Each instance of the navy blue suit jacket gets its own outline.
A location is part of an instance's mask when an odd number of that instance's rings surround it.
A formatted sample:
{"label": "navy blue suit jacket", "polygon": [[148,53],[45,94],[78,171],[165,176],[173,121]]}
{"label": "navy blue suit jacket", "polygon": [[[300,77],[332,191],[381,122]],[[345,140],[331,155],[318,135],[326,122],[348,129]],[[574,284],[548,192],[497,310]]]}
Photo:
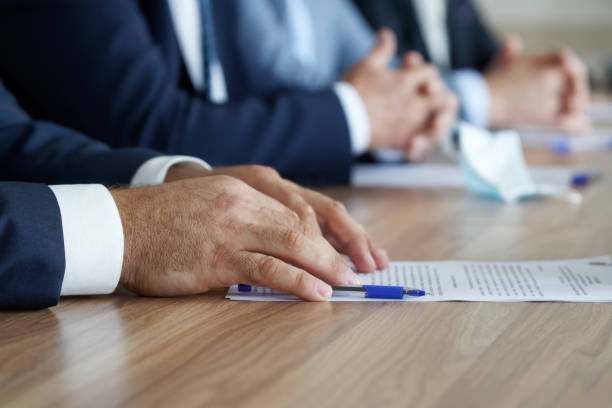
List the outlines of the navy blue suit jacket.
{"label": "navy blue suit jacket", "polygon": [[[451,69],[472,68],[482,72],[487,67],[499,50],[497,42],[487,27],[471,0],[447,0],[447,26],[450,50]],[[420,52],[426,60],[431,61],[421,32],[420,24],[411,0],[353,0],[363,13],[365,17],[376,30],[382,27],[389,27],[395,32],[398,38],[398,51],[399,55],[412,50]]]}
{"label": "navy blue suit jacket", "polygon": [[18,106],[16,100],[0,83],[0,309],[27,308],[42,308],[56,304],[59,298],[65,266],[65,254],[60,210],[54,195],[46,184],[80,183],[127,184],[140,165],[158,154],[152,151],[141,149],[122,149],[112,150],[102,143],[93,141],[78,133],[46,122],[33,122],[25,112]]}
{"label": "navy blue suit jacket", "polygon": [[[343,183],[348,181],[352,160],[350,134],[341,104],[333,91],[284,93],[267,98],[247,98],[220,106],[208,103],[190,84],[177,40],[167,0],[59,0],[51,2],[44,0],[0,0],[0,75],[32,115],[69,126],[114,146],[141,146],[175,154],[187,154],[201,157],[213,165],[258,163],[272,166],[285,176],[304,183]],[[225,65],[226,80],[230,89],[240,80],[240,73]],[[231,35],[231,28],[220,25],[217,36]]]}

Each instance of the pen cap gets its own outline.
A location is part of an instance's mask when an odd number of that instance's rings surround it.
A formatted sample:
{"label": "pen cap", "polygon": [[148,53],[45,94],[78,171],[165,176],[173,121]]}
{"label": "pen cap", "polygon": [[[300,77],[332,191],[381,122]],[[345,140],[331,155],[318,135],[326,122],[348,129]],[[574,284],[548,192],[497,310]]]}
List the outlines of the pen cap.
{"label": "pen cap", "polygon": [[367,298],[388,299],[404,299],[404,288],[400,286],[389,286],[367,285],[363,285],[364,290],[365,288]]}

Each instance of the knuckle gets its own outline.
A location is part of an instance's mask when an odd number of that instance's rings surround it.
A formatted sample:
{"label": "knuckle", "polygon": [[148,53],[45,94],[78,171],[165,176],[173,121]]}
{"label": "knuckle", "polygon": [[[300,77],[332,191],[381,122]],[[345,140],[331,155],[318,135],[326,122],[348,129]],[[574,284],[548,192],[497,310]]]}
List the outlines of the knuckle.
{"label": "knuckle", "polygon": [[262,283],[262,276],[263,276],[261,263],[257,262],[247,262],[242,266],[245,268],[244,273],[246,282],[251,284],[258,285]]}
{"label": "knuckle", "polygon": [[301,234],[295,230],[292,229],[285,232],[284,241],[287,248],[292,251],[299,251],[305,248],[305,242]]}
{"label": "knuckle", "polygon": [[218,175],[217,178],[218,183],[226,190],[231,191],[239,190],[246,186],[245,183],[238,179],[228,175]]}
{"label": "knuckle", "polygon": [[281,222],[285,228],[288,228],[293,230],[299,227],[300,221],[300,215],[293,209],[285,206],[283,212],[283,218]]}
{"label": "knuckle", "polygon": [[327,261],[329,265],[331,271],[344,271],[347,265],[347,263],[342,255],[334,248],[329,243],[326,247],[328,248],[328,256]]}
{"label": "knuckle", "polygon": [[295,192],[291,192],[289,196],[289,199],[293,206],[294,206],[295,210],[301,214],[306,214],[310,206],[304,199],[301,195]]}
{"label": "knuckle", "polygon": [[365,232],[361,226],[358,227],[352,236],[347,236],[344,243],[349,250],[357,252],[368,247],[366,236]]}
{"label": "knuckle", "polygon": [[228,212],[239,210],[243,206],[244,200],[240,195],[231,193],[226,191],[221,193],[217,198],[216,202],[217,206]]}
{"label": "knuckle", "polygon": [[251,171],[258,176],[267,179],[280,178],[280,176],[278,172],[274,169],[270,167],[259,165],[252,165],[249,170]]}
{"label": "knuckle", "polygon": [[220,191],[215,202],[216,206],[221,208],[229,212],[241,209],[248,200],[248,196],[245,192],[246,184],[239,180],[228,176],[218,176],[223,178],[220,182],[219,189]]}
{"label": "knuckle", "polygon": [[301,271],[300,272],[296,274],[294,280],[293,284],[295,289],[300,292],[306,292],[311,289],[311,286],[309,277],[306,272]]}
{"label": "knuckle", "polygon": [[261,283],[262,282],[266,282],[274,280],[279,275],[280,271],[279,261],[275,258],[269,255],[263,257],[260,263],[259,268],[253,268],[257,271],[255,274],[256,278],[255,282]]}
{"label": "knuckle", "polygon": [[288,198],[291,203],[297,207],[300,207],[304,202],[304,201],[301,195],[296,192],[290,191],[286,194],[288,194]]}
{"label": "knuckle", "polygon": [[314,238],[312,237],[317,237],[321,235],[321,231],[319,226],[317,222],[313,220],[306,220],[308,221],[304,221],[300,222],[299,230],[305,237]]}
{"label": "knuckle", "polygon": [[329,212],[333,214],[337,214],[344,213],[346,212],[346,208],[344,204],[341,202],[337,200],[329,199],[327,203],[327,207]]}

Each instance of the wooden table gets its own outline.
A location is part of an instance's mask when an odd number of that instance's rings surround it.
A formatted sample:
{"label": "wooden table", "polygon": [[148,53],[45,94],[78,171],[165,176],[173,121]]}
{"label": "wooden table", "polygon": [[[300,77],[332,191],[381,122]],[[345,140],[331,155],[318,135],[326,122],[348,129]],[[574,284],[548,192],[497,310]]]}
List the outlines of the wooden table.
{"label": "wooden table", "polygon": [[[232,302],[224,299],[224,290],[204,295],[177,299],[140,298],[126,295],[66,299],[50,310],[0,314],[0,406],[157,406],[192,407],[209,406],[335,407],[339,406],[506,407],[612,406],[612,304],[507,303],[266,303]],[[554,200],[532,201],[508,205],[474,197],[463,191],[402,190],[334,188],[326,191],[344,201],[352,212],[396,260],[438,260],[442,259],[519,260],[592,256],[612,253],[612,181],[608,179],[586,189],[581,207]],[[612,171],[612,155],[603,153],[559,158],[533,152],[530,162],[556,164],[589,163]]]}

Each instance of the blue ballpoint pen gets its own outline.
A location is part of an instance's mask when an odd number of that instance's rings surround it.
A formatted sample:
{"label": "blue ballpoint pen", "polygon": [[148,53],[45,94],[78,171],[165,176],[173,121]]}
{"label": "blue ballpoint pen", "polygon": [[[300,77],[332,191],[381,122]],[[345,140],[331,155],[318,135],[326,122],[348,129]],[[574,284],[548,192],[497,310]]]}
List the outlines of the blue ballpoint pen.
{"label": "blue ballpoint pen", "polygon": [[[400,286],[366,285],[359,285],[355,286],[332,286],[333,292],[363,292],[366,298],[387,299],[402,299],[405,297],[421,297],[427,295],[428,293],[422,290]],[[244,284],[238,284],[238,292],[252,292],[252,286]]]}
{"label": "blue ballpoint pen", "polygon": [[572,175],[571,181],[571,185],[576,188],[585,186],[603,177],[603,172],[598,170],[593,171],[586,171],[578,172]]}
{"label": "blue ballpoint pen", "polygon": [[421,297],[427,295],[427,292],[417,289],[400,286],[365,285],[360,285],[356,286],[332,286],[333,292],[363,292],[367,298],[390,299],[402,299],[405,297]]}

